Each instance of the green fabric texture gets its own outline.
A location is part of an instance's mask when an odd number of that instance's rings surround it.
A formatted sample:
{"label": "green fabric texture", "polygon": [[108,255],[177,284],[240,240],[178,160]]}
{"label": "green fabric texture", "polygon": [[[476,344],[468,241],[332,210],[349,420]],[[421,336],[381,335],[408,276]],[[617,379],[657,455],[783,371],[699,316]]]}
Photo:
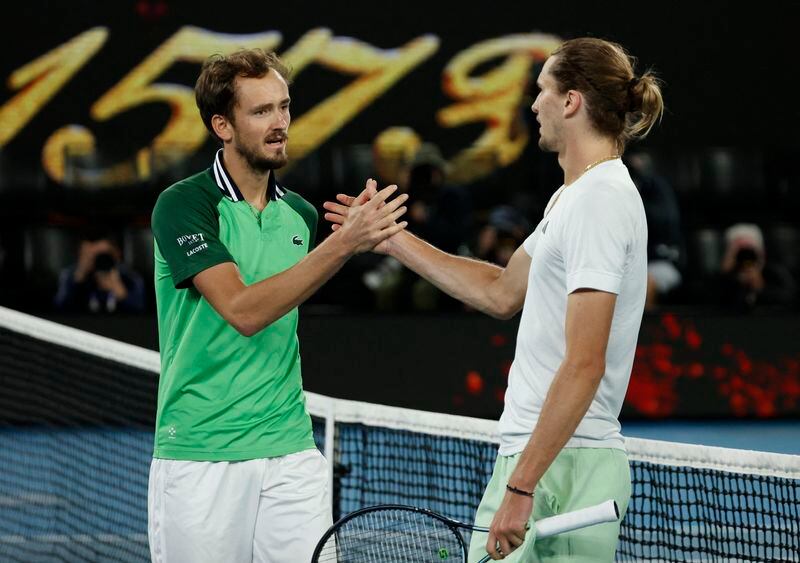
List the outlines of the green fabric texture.
{"label": "green fabric texture", "polygon": [[162,193],[153,211],[152,226],[155,238],[155,276],[161,362],[154,454],[157,458],[204,461],[231,461],[281,456],[315,447],[310,418],[305,407],[297,331],[298,313],[296,308],[249,338],[240,334],[212,308],[192,284],[193,276],[211,266],[234,261],[246,286],[283,272],[304,258],[312,245],[316,227],[316,210],[298,195],[288,191],[281,199],[271,200],[260,214],[246,202],[224,198],[209,170],[177,183]]}
{"label": "green fabric texture", "polygon": [[[625,451],[612,448],[566,448],[561,451],[536,487],[532,521],[598,504],[610,499],[617,501],[621,518],[616,522],[600,524],[531,542],[530,537],[516,550],[502,560],[506,563],[540,563],[549,562],[600,563],[614,561],[620,525],[628,505],[631,493],[630,469]],[[489,527],[506,493],[506,487],[521,454],[510,456],[498,456],[492,476],[476,513],[475,525]],[[474,532],[471,539],[468,562],[476,563],[486,555],[487,534]]]}

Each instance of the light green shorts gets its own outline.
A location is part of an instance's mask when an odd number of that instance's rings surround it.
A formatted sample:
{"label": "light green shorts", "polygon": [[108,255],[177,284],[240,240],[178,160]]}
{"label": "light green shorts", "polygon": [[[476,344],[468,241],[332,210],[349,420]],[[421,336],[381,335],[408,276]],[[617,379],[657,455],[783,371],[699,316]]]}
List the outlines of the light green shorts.
{"label": "light green shorts", "polygon": [[[601,524],[535,541],[532,545],[527,541],[503,560],[507,563],[520,563],[565,561],[587,563],[610,562],[614,560],[621,521],[626,511],[631,493],[630,470],[626,453],[621,450],[608,448],[564,448],[536,486],[532,519],[537,520],[553,515],[594,505],[609,499],[615,499],[620,509],[620,521]],[[492,476],[476,513],[475,525],[489,527],[506,493],[505,487],[519,459],[520,453],[512,456],[498,456]],[[487,534],[474,532],[471,539],[468,562],[475,563],[486,555]]]}

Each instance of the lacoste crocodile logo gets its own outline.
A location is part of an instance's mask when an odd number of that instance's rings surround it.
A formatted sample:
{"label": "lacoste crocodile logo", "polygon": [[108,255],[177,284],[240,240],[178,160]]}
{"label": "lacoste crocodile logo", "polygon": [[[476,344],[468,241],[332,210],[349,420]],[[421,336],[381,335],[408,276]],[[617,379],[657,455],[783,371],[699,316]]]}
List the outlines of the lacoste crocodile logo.
{"label": "lacoste crocodile logo", "polygon": [[303,244],[303,240],[297,235],[295,235],[292,237],[292,241],[294,245],[298,245],[298,246]]}

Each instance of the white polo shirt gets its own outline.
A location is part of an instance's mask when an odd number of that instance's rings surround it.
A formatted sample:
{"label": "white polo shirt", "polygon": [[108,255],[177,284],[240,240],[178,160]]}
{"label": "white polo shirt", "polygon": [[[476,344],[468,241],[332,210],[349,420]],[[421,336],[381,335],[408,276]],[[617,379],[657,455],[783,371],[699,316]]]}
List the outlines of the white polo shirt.
{"label": "white polo shirt", "polygon": [[562,186],[551,199],[545,216],[523,246],[532,259],[525,302],[519,327],[515,357],[510,371],[504,409],[499,425],[501,455],[514,455],[524,449],[534,429],[552,381],[564,358],[567,298],[570,293],[583,287],[615,293],[617,297],[606,355],[606,370],[592,403],[566,447],[607,447],[624,449],[618,418],[627,389],[645,302],[647,274],[647,228],[643,202],[627,170],[620,158],[597,165],[567,187]]}

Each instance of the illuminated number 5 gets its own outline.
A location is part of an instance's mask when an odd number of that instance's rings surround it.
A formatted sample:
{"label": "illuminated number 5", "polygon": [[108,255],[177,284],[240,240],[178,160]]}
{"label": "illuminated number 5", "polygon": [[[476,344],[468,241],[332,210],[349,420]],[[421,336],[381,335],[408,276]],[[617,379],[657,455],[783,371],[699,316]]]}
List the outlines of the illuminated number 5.
{"label": "illuminated number 5", "polygon": [[67,178],[65,172],[65,151],[90,152],[95,148],[95,136],[85,127],[74,125],[61,128],[50,136],[43,150],[44,167],[52,178],[59,182],[101,186],[129,183],[149,177],[152,173],[166,169],[195,152],[207,139],[207,133],[196,108],[193,89],[183,85],[152,82],[174,63],[180,61],[200,63],[213,53],[228,53],[240,48],[259,47],[272,50],[281,40],[281,34],[275,31],[249,35],[235,35],[216,33],[187,25],[178,31],[95,103],[90,110],[92,118],[100,122],[108,120],[129,109],[146,103],[159,102],[168,104],[171,110],[170,118],[165,128],[148,147],[141,148],[133,158],[92,172],[82,178]]}

